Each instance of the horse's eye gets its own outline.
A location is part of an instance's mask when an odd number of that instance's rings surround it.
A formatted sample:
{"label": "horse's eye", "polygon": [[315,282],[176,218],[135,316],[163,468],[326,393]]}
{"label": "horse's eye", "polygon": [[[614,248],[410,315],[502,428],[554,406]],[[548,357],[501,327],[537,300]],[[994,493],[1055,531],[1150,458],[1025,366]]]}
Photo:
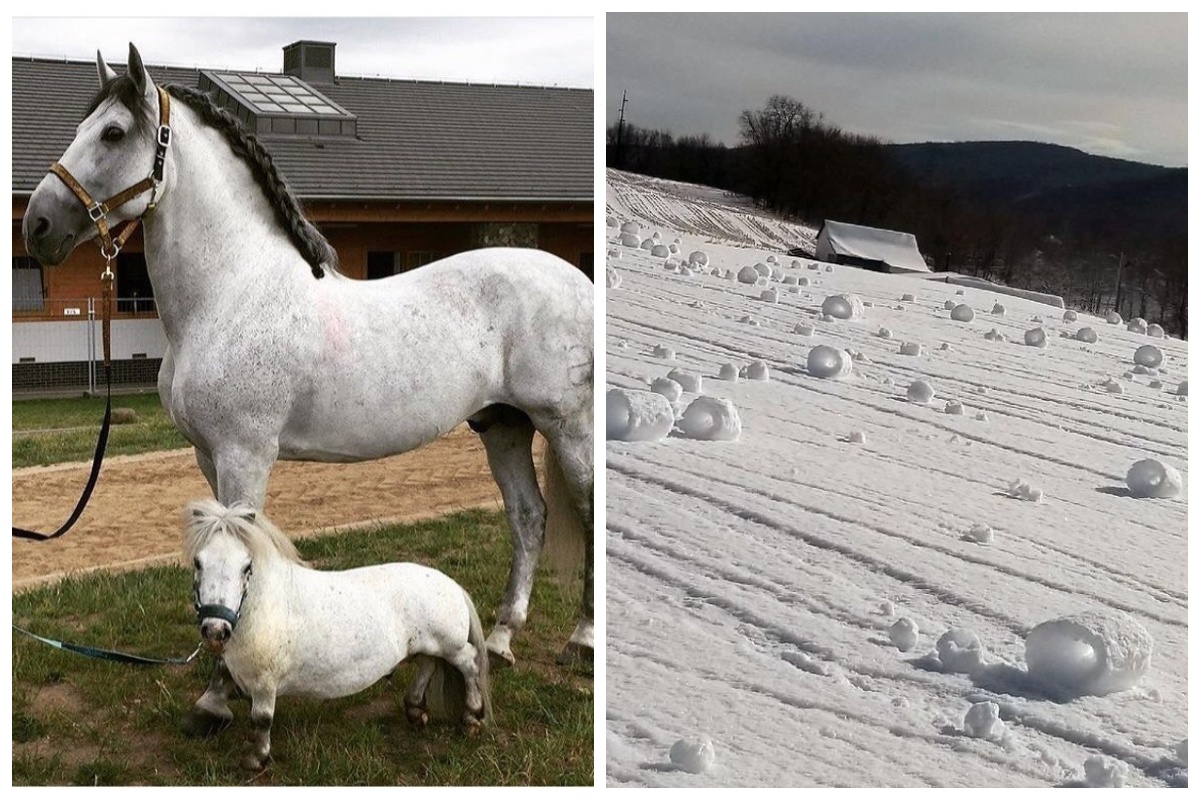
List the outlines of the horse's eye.
{"label": "horse's eye", "polygon": [[102,139],[104,142],[113,143],[121,141],[125,134],[124,130],[115,125],[109,125],[104,130],[102,134]]}
{"label": "horse's eye", "polygon": [[196,571],[200,571],[201,569],[200,561],[199,561],[198,557],[194,559],[194,567]]}
{"label": "horse's eye", "polygon": [[248,577],[251,573],[252,569],[252,564],[247,564],[243,570],[243,575]]}

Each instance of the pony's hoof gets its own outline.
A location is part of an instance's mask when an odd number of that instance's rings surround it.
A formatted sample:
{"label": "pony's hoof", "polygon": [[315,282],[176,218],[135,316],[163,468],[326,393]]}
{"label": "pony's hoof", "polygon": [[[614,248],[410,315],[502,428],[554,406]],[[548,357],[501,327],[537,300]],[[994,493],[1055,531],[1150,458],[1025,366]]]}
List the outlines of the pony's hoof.
{"label": "pony's hoof", "polygon": [[498,669],[503,669],[515,666],[515,657],[510,648],[499,652],[488,647],[489,666],[490,670],[494,671]]}
{"label": "pony's hoof", "polygon": [[574,642],[569,642],[556,658],[559,665],[567,666],[579,664],[592,664],[594,660],[594,649],[590,647]]}
{"label": "pony's hoof", "polygon": [[483,724],[480,719],[468,713],[464,718],[464,727],[465,735],[469,738],[475,738],[483,731]]}
{"label": "pony's hoof", "polygon": [[253,754],[247,754],[241,759],[240,764],[241,768],[250,771],[261,771],[270,760],[269,756],[261,758]]}
{"label": "pony's hoof", "polygon": [[407,721],[416,728],[422,729],[428,724],[429,720],[428,712],[423,708],[415,706],[407,706],[405,710]]}
{"label": "pony's hoof", "polygon": [[227,716],[215,714],[199,708],[194,708],[185,715],[180,724],[181,729],[184,734],[191,737],[205,737],[215,735],[230,725],[233,719],[232,712]]}

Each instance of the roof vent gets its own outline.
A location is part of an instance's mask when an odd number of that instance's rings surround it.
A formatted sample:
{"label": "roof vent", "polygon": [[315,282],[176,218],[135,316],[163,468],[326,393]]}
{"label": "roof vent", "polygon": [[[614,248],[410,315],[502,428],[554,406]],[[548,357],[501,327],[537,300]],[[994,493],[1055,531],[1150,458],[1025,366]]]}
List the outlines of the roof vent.
{"label": "roof vent", "polygon": [[336,43],[305,40],[300,40],[283,48],[284,56],[283,72],[309,83],[333,83],[335,75],[335,53]]}

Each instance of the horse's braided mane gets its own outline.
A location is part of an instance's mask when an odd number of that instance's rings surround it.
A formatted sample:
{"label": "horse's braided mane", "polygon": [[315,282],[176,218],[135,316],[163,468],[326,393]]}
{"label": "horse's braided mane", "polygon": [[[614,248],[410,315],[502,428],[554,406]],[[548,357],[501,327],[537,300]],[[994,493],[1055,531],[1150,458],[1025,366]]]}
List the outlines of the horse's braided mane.
{"label": "horse's braided mane", "polygon": [[247,164],[257,183],[262,187],[279,223],[310,266],[315,278],[324,277],[323,264],[336,268],[337,256],[333,248],[305,216],[298,200],[287,185],[268,152],[254,135],[245,131],[235,116],[216,105],[208,94],[192,87],[176,84],[165,86],[171,96],[181,100],[206,123],[222,134],[232,151]]}
{"label": "horse's braided mane", "polygon": [[184,515],[183,551],[186,561],[190,562],[203,547],[215,536],[221,533],[230,533],[242,542],[256,559],[274,552],[287,561],[305,565],[292,541],[261,513],[247,504],[239,503],[227,508],[213,498],[193,501],[185,508]]}
{"label": "horse's braided mane", "polygon": [[[245,131],[235,116],[216,105],[208,94],[192,87],[178,84],[164,86],[171,96],[181,101],[211,127],[221,133],[234,154],[244,161],[269,202],[276,218],[317,278],[324,277],[324,266],[336,270],[337,258],[336,251],[305,216],[299,202],[286,183],[268,152],[254,135]],[[90,116],[106,98],[113,97],[132,111],[140,127],[145,125],[147,105],[144,95],[129,75],[122,75],[107,82],[93,98],[84,116]]]}

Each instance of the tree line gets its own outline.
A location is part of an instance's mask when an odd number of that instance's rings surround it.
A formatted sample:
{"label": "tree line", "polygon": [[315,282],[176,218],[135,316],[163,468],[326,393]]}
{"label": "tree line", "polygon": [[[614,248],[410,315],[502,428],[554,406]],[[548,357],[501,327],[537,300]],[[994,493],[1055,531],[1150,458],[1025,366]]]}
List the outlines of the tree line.
{"label": "tree line", "polygon": [[675,136],[670,131],[644,128],[628,123],[608,127],[605,162],[612,167],[647,175],[715,187],[748,196],[762,209],[816,227],[828,219],[914,233],[931,268],[972,274],[1006,284],[1061,295],[1069,306],[1099,314],[1115,307],[1126,317],[1141,316],[1186,338],[1187,326],[1186,236],[1139,235],[1137,226],[1099,214],[1066,216],[971,199],[952,183],[936,183],[905,170],[880,138],[846,132],[800,101],[784,95],[774,95],[761,107],[740,112],[738,144],[729,148],[706,134]]}

